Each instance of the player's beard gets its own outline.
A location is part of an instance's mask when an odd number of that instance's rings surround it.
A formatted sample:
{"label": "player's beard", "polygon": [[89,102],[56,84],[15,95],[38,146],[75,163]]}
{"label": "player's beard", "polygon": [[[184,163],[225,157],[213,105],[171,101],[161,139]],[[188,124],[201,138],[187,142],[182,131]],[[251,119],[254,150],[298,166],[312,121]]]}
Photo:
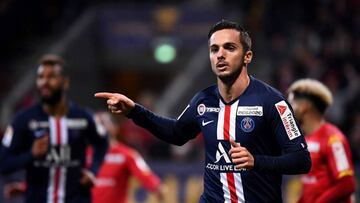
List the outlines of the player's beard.
{"label": "player's beard", "polygon": [[40,95],[40,98],[42,103],[50,105],[54,105],[60,102],[63,96],[64,92],[60,87],[59,89],[55,89],[50,96],[44,96]]}
{"label": "player's beard", "polygon": [[231,74],[223,75],[219,75],[218,77],[223,83],[227,84],[231,84],[235,82],[241,73],[243,69],[244,64],[245,65],[243,61],[240,65],[240,68],[236,69],[235,71],[230,73]]}

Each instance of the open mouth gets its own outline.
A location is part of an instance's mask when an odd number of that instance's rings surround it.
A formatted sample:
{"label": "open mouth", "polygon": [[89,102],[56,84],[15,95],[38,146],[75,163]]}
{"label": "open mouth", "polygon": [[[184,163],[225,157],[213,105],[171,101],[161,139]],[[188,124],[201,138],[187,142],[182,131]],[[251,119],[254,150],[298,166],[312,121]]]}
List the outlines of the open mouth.
{"label": "open mouth", "polygon": [[228,64],[223,62],[219,62],[221,63],[217,63],[216,66],[218,69],[222,69],[227,66],[228,66]]}

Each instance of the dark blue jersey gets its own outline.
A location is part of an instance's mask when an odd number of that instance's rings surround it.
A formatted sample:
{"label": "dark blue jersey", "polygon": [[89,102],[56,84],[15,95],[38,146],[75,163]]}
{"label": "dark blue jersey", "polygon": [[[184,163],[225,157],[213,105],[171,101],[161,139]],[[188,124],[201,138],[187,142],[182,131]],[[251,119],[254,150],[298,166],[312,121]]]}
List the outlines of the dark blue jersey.
{"label": "dark blue jersey", "polygon": [[[50,116],[43,111],[41,104],[37,104],[25,111],[19,113],[8,127],[2,141],[2,147],[0,157],[0,166],[2,173],[9,173],[19,169],[26,169],[26,177],[27,189],[25,198],[26,202],[47,203],[53,202],[62,203],[90,202],[90,190],[81,186],[79,181],[83,170],[85,166],[85,150],[88,144],[92,144],[94,148],[94,162],[91,168],[92,172],[96,173],[107,150],[107,142],[105,132],[102,127],[97,125],[91,115],[85,110],[71,103],[67,115],[60,118]],[[32,145],[35,139],[43,136],[49,136],[49,149],[47,155],[42,158],[34,158],[31,153]]]}
{"label": "dark blue jersey", "polygon": [[[310,170],[311,163],[305,140],[294,118],[292,108],[280,93],[268,85],[250,76],[250,83],[243,94],[236,99],[229,103],[224,102],[219,93],[218,87],[214,85],[196,94],[178,119],[169,119],[158,116],[138,105],[132,110],[128,116],[133,119],[135,123],[149,130],[157,137],[172,144],[181,145],[193,138],[201,131],[204,137],[206,153],[204,179],[204,191],[199,202],[211,202],[215,203],[224,202],[234,203],[239,202],[282,202],[281,184],[282,180],[282,174],[296,174],[305,173]],[[230,137],[242,145],[254,156],[255,164],[252,170],[239,170],[235,168],[228,153],[231,147],[229,141]]]}

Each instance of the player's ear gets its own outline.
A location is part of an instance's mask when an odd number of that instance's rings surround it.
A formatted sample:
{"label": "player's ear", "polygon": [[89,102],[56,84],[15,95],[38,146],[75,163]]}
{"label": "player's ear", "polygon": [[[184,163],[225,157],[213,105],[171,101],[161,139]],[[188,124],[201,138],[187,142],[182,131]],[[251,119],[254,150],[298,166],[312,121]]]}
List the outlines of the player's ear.
{"label": "player's ear", "polygon": [[253,54],[253,52],[249,50],[245,52],[244,57],[244,63],[247,64],[251,63],[252,58]]}

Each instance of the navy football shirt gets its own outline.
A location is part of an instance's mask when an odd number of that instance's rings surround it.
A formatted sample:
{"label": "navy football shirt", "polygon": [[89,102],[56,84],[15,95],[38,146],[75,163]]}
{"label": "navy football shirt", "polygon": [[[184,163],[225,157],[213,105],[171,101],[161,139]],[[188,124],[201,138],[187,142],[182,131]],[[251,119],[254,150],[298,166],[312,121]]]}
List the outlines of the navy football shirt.
{"label": "navy football shirt", "polygon": [[[311,163],[305,140],[294,118],[292,109],[288,103],[278,91],[266,84],[250,76],[250,83],[242,95],[228,104],[220,96],[217,85],[212,86],[196,94],[177,120],[160,117],[138,105],[127,116],[133,119],[135,123],[149,130],[157,137],[172,144],[181,145],[193,138],[201,131],[204,137],[206,155],[204,169],[204,191],[199,202],[227,202],[231,203],[240,202],[282,202],[281,186],[282,180],[282,174],[293,174],[306,173],[310,168]],[[250,170],[235,169],[235,165],[232,162],[229,153],[231,146],[229,142],[230,138],[241,144],[254,156],[255,162],[254,168]]]}
{"label": "navy football shirt", "polygon": [[[48,115],[43,111],[41,104],[38,104],[16,115],[10,126],[9,125],[2,141],[0,166],[2,173],[10,173],[19,169],[26,169],[26,177],[27,189],[25,197],[26,202],[47,203],[55,202],[58,203],[70,203],[90,202],[90,190],[81,186],[80,181],[82,171],[85,166],[85,150],[89,143],[94,146],[94,162],[90,170],[96,173],[107,150],[107,140],[105,131],[101,126],[97,125],[92,116],[85,110],[73,104],[69,104],[69,110],[66,116],[60,118],[56,118]],[[49,149],[47,155],[42,158],[34,158],[31,153],[31,148],[34,140],[43,136],[49,136]]]}

